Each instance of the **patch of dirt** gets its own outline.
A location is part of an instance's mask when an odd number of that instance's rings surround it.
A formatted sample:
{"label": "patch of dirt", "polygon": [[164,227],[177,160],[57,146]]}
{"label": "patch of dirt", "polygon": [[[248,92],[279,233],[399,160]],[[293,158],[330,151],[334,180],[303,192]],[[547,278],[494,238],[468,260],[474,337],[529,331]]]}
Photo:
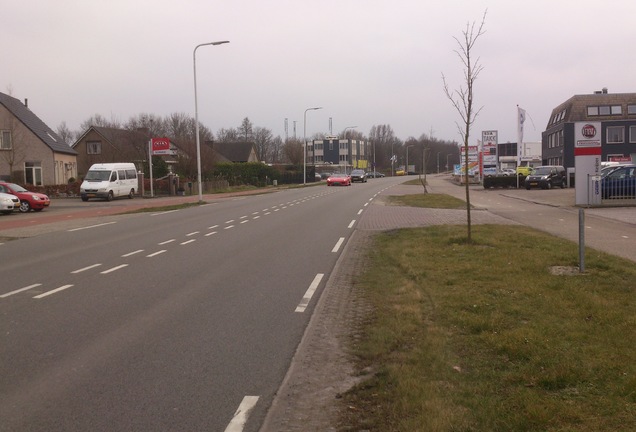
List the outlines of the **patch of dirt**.
{"label": "patch of dirt", "polygon": [[584,275],[584,273],[581,273],[579,267],[569,266],[553,266],[549,268],[550,274],[554,275],[571,276],[575,276]]}

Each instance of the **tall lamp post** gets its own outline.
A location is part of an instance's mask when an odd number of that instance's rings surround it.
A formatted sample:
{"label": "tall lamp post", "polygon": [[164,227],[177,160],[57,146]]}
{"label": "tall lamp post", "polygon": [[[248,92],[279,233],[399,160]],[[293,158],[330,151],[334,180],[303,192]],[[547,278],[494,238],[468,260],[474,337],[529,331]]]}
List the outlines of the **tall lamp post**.
{"label": "tall lamp post", "polygon": [[408,145],[406,148],[406,162],[405,173],[407,176],[409,171],[408,158],[408,152],[409,148],[415,146],[413,145]]}
{"label": "tall lamp post", "polygon": [[[343,137],[345,141],[347,140],[346,135],[346,131],[349,129],[353,129],[358,127],[356,126],[347,126],[349,127],[345,127],[343,133]],[[346,171],[348,160],[348,145],[347,147],[347,152],[345,155],[344,173],[346,176]]]}
{"label": "tall lamp post", "polygon": [[306,185],[306,153],[307,148],[306,135],[306,117],[307,111],[314,110],[319,110],[323,108],[321,107],[311,107],[313,108],[309,108],[304,111],[304,121],[303,125],[304,129],[304,135],[303,156],[303,185]]}
{"label": "tall lamp post", "polygon": [[450,170],[449,159],[450,156],[452,156],[452,154],[447,154],[447,162],[446,167],[447,171]]}
{"label": "tall lamp post", "polygon": [[437,174],[439,174],[439,157],[441,152],[437,152]]}
{"label": "tall lamp post", "polygon": [[215,42],[205,43],[197,45],[194,49],[193,54],[194,85],[195,107],[195,131],[196,139],[197,161],[197,176],[198,192],[199,202],[203,202],[202,191],[201,168],[201,160],[200,141],[199,132],[198,109],[197,90],[196,67],[196,52],[199,47],[209,45],[219,45],[229,43],[229,41],[217,41]]}

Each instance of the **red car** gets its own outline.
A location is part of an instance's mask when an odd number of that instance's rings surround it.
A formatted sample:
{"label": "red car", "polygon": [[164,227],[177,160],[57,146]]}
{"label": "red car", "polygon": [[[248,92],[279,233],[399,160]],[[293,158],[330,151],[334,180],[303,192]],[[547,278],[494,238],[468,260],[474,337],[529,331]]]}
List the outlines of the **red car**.
{"label": "red car", "polygon": [[327,178],[327,186],[339,185],[346,186],[351,186],[351,178],[350,176],[346,174],[342,174],[334,173]]}
{"label": "red car", "polygon": [[42,210],[50,205],[50,200],[48,196],[44,194],[35,192],[31,192],[19,185],[12,183],[0,182],[0,192],[11,194],[17,196],[20,200],[19,211],[25,213],[33,210],[37,212]]}

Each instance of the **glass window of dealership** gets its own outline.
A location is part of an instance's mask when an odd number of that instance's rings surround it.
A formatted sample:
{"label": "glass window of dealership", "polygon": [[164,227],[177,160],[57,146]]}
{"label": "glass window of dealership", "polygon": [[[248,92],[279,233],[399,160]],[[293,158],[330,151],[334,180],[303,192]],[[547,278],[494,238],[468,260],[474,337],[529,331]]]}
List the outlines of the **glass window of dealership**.
{"label": "glass window of dealership", "polygon": [[611,94],[606,89],[591,94],[574,96],[553,109],[546,128],[542,135],[542,163],[546,165],[562,165],[566,167],[574,167],[575,124],[581,122],[596,122],[601,124],[601,135],[602,161],[636,162],[636,93]]}

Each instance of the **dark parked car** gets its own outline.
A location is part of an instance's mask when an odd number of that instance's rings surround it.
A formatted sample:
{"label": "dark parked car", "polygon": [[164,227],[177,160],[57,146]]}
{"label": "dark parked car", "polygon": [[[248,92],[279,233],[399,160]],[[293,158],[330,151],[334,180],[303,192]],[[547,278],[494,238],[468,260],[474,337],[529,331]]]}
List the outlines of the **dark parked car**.
{"label": "dark parked car", "polygon": [[44,194],[35,192],[31,192],[19,185],[12,183],[0,182],[0,192],[11,194],[17,196],[20,200],[19,211],[25,213],[33,210],[37,212],[42,210],[50,205],[50,200],[48,196]]}
{"label": "dark parked car", "polygon": [[367,177],[370,178],[381,178],[386,176],[382,173],[378,171],[369,171],[371,172],[367,172]]}
{"label": "dark parked car", "polygon": [[603,198],[636,197],[636,165],[626,165],[615,169],[601,179],[601,193]]}
{"label": "dark parked car", "polygon": [[550,189],[554,186],[559,186],[564,189],[567,185],[566,169],[562,166],[538,166],[540,167],[535,167],[531,174],[528,175],[525,179],[525,186],[528,190],[534,187],[539,187],[543,189]]}
{"label": "dark parked car", "polygon": [[358,169],[354,169],[351,173],[351,181],[354,182],[358,181],[361,182],[367,182],[367,177],[365,171],[363,170]]}

